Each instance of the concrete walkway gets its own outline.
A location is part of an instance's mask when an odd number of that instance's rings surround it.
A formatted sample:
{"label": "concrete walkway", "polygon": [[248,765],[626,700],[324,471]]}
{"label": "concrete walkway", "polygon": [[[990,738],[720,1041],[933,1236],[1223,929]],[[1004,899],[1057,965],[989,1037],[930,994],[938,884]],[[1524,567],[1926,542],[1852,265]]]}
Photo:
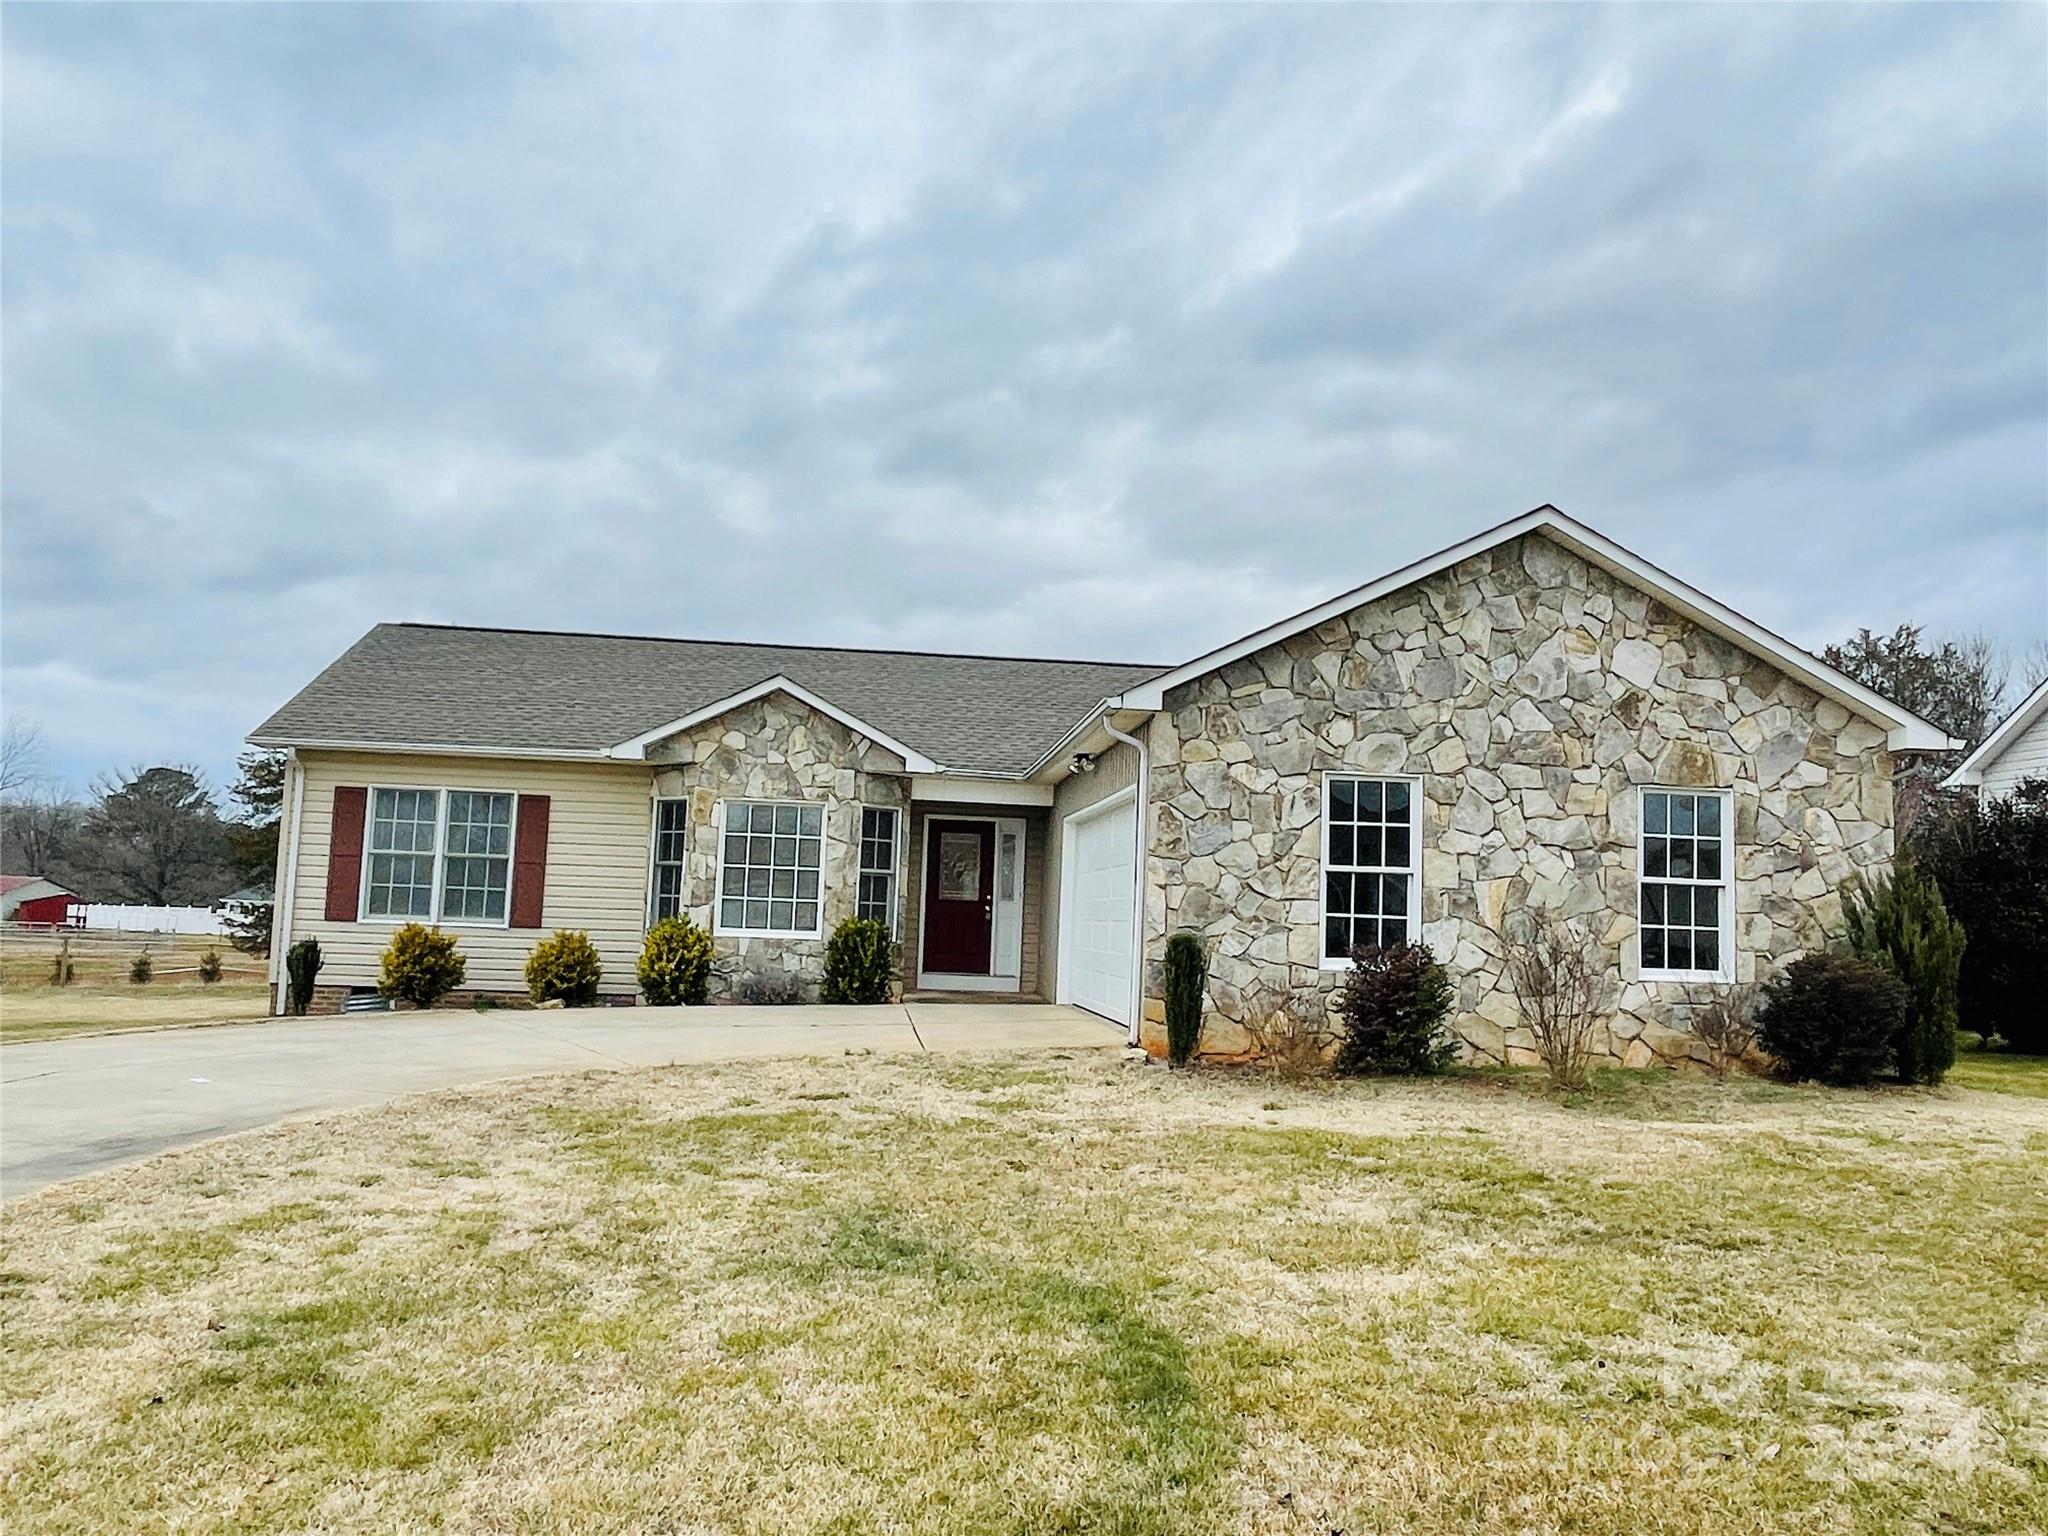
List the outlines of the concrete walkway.
{"label": "concrete walkway", "polygon": [[0,1197],[8,1198],[215,1136],[259,1127],[292,1116],[370,1103],[407,1093],[548,1072],[839,1053],[852,1049],[891,1052],[1117,1047],[1124,1032],[1101,1018],[1070,1007],[1009,1004],[911,1004],[882,1007],[747,1007],[407,1013],[277,1020],[240,1025],[130,1032],[0,1046]]}

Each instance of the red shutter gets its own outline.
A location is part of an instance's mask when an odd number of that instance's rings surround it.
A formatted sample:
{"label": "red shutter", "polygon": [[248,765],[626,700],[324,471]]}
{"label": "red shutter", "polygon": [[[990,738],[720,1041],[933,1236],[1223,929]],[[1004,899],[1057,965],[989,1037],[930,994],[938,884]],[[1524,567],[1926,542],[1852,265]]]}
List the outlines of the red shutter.
{"label": "red shutter", "polygon": [[324,917],[329,922],[355,922],[358,916],[366,813],[367,789],[359,786],[337,786],[334,792]]}
{"label": "red shutter", "polygon": [[551,797],[521,794],[516,802],[516,823],[510,893],[510,927],[534,929],[542,926]]}

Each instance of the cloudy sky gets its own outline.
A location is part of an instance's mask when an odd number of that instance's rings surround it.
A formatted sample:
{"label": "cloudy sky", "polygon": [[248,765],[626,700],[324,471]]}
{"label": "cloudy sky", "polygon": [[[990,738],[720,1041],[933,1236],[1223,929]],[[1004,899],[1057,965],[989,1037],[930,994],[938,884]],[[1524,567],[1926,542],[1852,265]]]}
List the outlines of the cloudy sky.
{"label": "cloudy sky", "polygon": [[374,620],[403,619],[1173,661],[1549,499],[1803,644],[1911,619],[2024,647],[2048,630],[2048,11],[2039,6],[876,10],[7,7],[4,13],[3,708],[44,728],[60,776],[167,758],[226,774],[242,735]]}

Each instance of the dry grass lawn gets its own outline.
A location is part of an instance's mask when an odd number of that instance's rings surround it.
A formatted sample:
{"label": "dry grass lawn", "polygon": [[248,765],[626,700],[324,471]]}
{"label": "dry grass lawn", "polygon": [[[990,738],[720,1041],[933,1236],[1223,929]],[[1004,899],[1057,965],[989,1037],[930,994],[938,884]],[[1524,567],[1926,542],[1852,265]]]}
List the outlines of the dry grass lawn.
{"label": "dry grass lawn", "polygon": [[0,991],[0,1042],[23,1041],[108,1030],[258,1019],[269,1014],[269,993],[264,981],[259,980],[226,980],[210,985],[188,980],[134,986],[119,982],[77,983],[63,988],[44,985],[9,985]]}
{"label": "dry grass lawn", "polygon": [[17,1531],[226,1531],[1420,1533],[2028,1532],[2048,1524],[2048,1100],[1999,1092],[1857,1094],[1627,1077],[1565,1105],[1520,1079],[1304,1088],[1082,1057],[854,1059],[560,1078],[440,1095],[234,1139],[20,1201],[6,1215],[0,1519]]}

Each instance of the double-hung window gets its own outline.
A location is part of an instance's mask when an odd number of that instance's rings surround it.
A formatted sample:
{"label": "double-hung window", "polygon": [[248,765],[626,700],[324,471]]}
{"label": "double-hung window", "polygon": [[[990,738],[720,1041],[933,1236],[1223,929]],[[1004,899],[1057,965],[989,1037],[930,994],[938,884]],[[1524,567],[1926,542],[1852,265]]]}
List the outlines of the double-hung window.
{"label": "double-hung window", "polygon": [[682,916],[685,909],[685,884],[688,802],[682,799],[659,799],[656,803],[652,881],[650,905],[653,920]]}
{"label": "double-hung window", "polygon": [[1408,943],[1414,935],[1420,882],[1419,792],[1410,780],[1332,776],[1325,780],[1323,864],[1324,878],[1322,959],[1325,969],[1348,965],[1354,950]]}
{"label": "double-hung window", "polygon": [[506,923],[512,856],[514,798],[513,794],[415,788],[372,789],[362,912],[365,918],[502,925]]}
{"label": "double-hung window", "polygon": [[1726,791],[1680,791],[1642,789],[1639,870],[1639,936],[1641,973],[1648,978],[1724,979],[1731,970],[1732,873],[1729,843],[1731,815]]}
{"label": "double-hung window", "polygon": [[856,916],[885,924],[893,938],[897,931],[898,813],[893,807],[862,807]]}
{"label": "double-hung window", "polygon": [[821,937],[822,806],[796,802],[732,801],[724,804],[719,870],[716,931],[723,934],[782,937]]}

